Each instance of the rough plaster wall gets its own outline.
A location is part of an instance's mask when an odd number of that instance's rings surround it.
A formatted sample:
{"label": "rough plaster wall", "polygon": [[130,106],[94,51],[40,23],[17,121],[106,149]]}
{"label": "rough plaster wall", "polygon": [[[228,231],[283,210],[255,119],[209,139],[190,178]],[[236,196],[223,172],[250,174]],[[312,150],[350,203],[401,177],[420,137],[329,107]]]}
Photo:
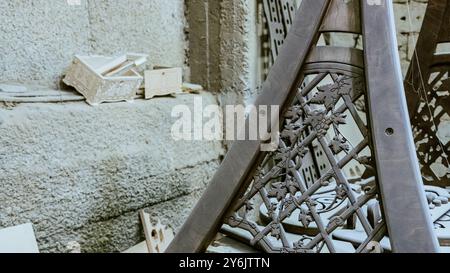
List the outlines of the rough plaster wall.
{"label": "rough plaster wall", "polygon": [[[65,243],[69,239],[76,240],[82,244],[83,252],[89,253],[104,252],[107,250],[110,252],[115,252],[122,251],[129,246],[133,245],[144,240],[142,225],[139,217],[138,212],[129,212],[118,217],[99,222],[92,223],[88,224],[75,232],[68,231],[59,235],[58,239]],[[174,226],[176,232],[186,219],[203,192],[203,188],[190,194],[146,208],[146,211],[150,212],[153,217],[157,217],[161,220],[163,224]],[[59,245],[61,249],[65,250],[63,245]],[[91,239],[96,237],[96,240]]]}
{"label": "rough plaster wall", "polygon": [[0,81],[31,82],[46,85],[54,85],[59,82],[61,73],[65,70],[75,54],[81,54],[89,52],[89,26],[87,5],[84,0],[80,6],[69,6],[65,0],[1,0],[0,5]]}
{"label": "rough plaster wall", "polygon": [[249,50],[255,50],[256,48],[250,49],[249,38],[249,16],[251,16],[251,7],[253,1],[241,0],[233,1],[222,1],[221,22],[221,57],[220,66],[222,82],[222,104],[228,104],[243,103],[248,93],[251,92],[250,79],[249,75],[250,71]]}
{"label": "rough plaster wall", "polygon": [[[64,252],[67,242],[74,240],[81,242],[84,251],[95,252],[121,251],[139,242],[143,238],[137,213],[139,209],[145,208],[161,217],[167,223],[176,228],[182,223],[196,199],[217,169],[223,151],[221,142],[202,142],[195,145],[190,142],[177,142],[171,139],[170,130],[174,120],[171,116],[172,106],[186,104],[192,109],[194,95],[182,95],[175,99],[164,98],[147,101],[140,100],[132,104],[122,103],[101,105],[95,108],[79,103],[49,104],[21,104],[15,107],[0,109],[0,132],[2,144],[0,148],[0,201],[0,228],[32,221],[34,225],[42,252]],[[206,93],[202,95],[204,105],[217,104],[215,97]]]}
{"label": "rough plaster wall", "polygon": [[32,83],[57,87],[64,72],[70,64],[74,54],[116,54],[128,51],[143,52],[151,55],[149,65],[183,66],[187,75],[186,55],[187,45],[184,28],[185,24],[185,6],[183,0],[80,0],[81,5],[68,5],[66,0],[2,0],[0,4],[0,81],[10,81]]}
{"label": "rough plaster wall", "polygon": [[150,55],[149,62],[149,66],[159,65],[166,66],[179,66],[184,67],[186,59],[185,55],[187,47],[184,30],[186,22],[185,15],[184,0],[104,0],[100,1],[96,0],[89,0],[90,40],[93,52],[101,54],[115,54],[118,52],[142,52]]}

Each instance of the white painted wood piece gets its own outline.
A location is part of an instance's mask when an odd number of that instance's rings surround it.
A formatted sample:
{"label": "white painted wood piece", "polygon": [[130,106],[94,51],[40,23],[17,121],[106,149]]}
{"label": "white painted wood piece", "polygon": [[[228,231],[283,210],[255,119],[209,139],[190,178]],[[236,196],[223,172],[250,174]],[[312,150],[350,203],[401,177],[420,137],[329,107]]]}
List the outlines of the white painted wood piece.
{"label": "white painted wood piece", "polygon": [[27,223],[29,224],[18,225],[20,226],[11,227],[0,230],[0,253],[39,253],[39,249],[37,243],[32,225],[33,224]]}
{"label": "white painted wood piece", "polygon": [[197,94],[202,91],[204,90],[202,86],[197,84],[187,83],[183,83],[182,86],[182,91],[186,93],[190,93]]}
{"label": "white painted wood piece", "polygon": [[169,228],[161,224],[161,222],[159,219],[156,221],[152,221],[149,214],[142,210],[140,213],[142,223],[143,223],[145,238],[146,236],[146,242],[149,253],[164,253],[167,248],[174,238],[174,232]]}
{"label": "white painted wood piece", "polygon": [[163,96],[182,93],[182,68],[176,67],[178,68],[163,68],[145,71],[145,98],[150,99],[157,96]]}
{"label": "white painted wood piece", "polygon": [[110,71],[111,71],[127,61],[127,55],[118,55],[120,56],[113,57],[108,60],[109,61],[103,62],[102,57],[96,58],[97,57],[92,57],[90,61],[90,65],[95,68],[96,72],[103,75]]}

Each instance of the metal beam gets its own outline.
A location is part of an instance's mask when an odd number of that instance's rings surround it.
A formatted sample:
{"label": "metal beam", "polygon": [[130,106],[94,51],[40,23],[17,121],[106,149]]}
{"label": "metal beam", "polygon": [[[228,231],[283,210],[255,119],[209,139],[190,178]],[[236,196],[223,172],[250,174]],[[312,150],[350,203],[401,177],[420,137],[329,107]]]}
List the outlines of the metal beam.
{"label": "metal beam", "polygon": [[381,197],[390,240],[394,252],[407,253],[432,253],[438,251],[438,242],[433,230],[431,219],[424,193],[424,189],[414,145],[411,126],[409,120],[399,59],[394,20],[392,1],[388,0],[362,0],[366,74],[372,135]]}

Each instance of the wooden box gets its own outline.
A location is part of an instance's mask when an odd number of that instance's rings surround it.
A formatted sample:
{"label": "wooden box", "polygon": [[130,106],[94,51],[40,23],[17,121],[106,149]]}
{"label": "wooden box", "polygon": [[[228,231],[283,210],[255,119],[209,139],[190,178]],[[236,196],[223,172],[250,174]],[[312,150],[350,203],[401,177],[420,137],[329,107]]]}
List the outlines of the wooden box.
{"label": "wooden box", "polygon": [[164,96],[173,94],[182,93],[182,68],[156,68],[153,70],[145,71],[145,98],[150,99],[156,96]]}

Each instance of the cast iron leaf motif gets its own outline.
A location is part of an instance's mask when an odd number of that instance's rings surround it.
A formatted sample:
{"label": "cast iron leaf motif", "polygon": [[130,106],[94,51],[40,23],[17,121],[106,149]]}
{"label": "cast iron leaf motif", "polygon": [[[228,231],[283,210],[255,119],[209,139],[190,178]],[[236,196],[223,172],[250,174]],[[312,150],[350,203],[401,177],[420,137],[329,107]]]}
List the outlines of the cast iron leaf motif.
{"label": "cast iron leaf motif", "polygon": [[336,187],[336,198],[342,200],[343,200],[347,197],[347,193],[346,188],[344,185],[338,185],[340,186]]}
{"label": "cast iron leaf motif", "polygon": [[310,224],[314,221],[311,215],[310,214],[309,210],[303,209],[305,208],[300,208],[299,219],[299,220],[303,225],[306,228],[308,228]]}
{"label": "cast iron leaf motif", "polygon": [[315,111],[311,112],[307,119],[305,120],[305,124],[307,124],[311,125],[318,135],[322,136],[326,134],[330,126],[327,121],[328,121],[327,113],[325,111],[319,110],[313,110]]}
{"label": "cast iron leaf motif", "polygon": [[271,226],[271,235],[277,239],[278,241],[281,237],[281,231],[280,224],[278,223],[273,223]]}
{"label": "cast iron leaf motif", "polygon": [[263,177],[264,176],[263,172],[261,168],[257,168],[253,177],[253,182],[252,187],[257,190],[258,190],[264,187],[264,184],[262,183]]}
{"label": "cast iron leaf motif", "polygon": [[302,110],[301,106],[296,105],[289,108],[285,115],[285,118],[293,120],[294,122],[301,118],[303,114],[303,110]]}
{"label": "cast iron leaf motif", "polygon": [[278,203],[277,205],[277,203],[272,203],[268,206],[267,210],[268,208],[268,214],[270,218],[273,218],[275,212],[277,208]]}
{"label": "cast iron leaf motif", "polygon": [[364,174],[362,176],[363,179],[366,179],[375,176],[376,172],[374,165],[374,163],[372,157],[367,156],[363,156],[356,159],[360,164],[364,165],[366,169]]}
{"label": "cast iron leaf motif", "polygon": [[300,187],[298,186],[297,182],[295,182],[293,178],[289,176],[286,181],[286,185],[288,190],[291,195],[291,196],[295,196],[296,193],[300,191]]}
{"label": "cast iron leaf motif", "polygon": [[340,125],[346,124],[348,122],[346,121],[347,115],[340,113],[333,113],[330,118],[333,124],[338,127]]}
{"label": "cast iron leaf motif", "polygon": [[330,219],[327,229],[331,229],[334,225],[338,227],[342,227],[346,224],[345,223],[344,219],[340,216],[335,216]]}
{"label": "cast iron leaf motif", "polygon": [[325,85],[317,88],[319,92],[309,101],[313,104],[323,104],[328,111],[329,111],[335,108],[336,104],[343,95],[350,95],[352,88],[352,81],[351,83],[352,78],[345,76],[341,76],[337,81],[332,84]]}
{"label": "cast iron leaf motif", "polygon": [[318,202],[312,198],[308,198],[305,202],[309,207],[316,207],[318,204]]}
{"label": "cast iron leaf motif", "polygon": [[284,162],[290,159],[291,151],[292,150],[288,147],[284,148],[279,148],[277,152],[274,156],[274,159],[277,160]]}
{"label": "cast iron leaf motif", "polygon": [[350,145],[348,144],[346,139],[339,135],[336,135],[332,141],[330,143],[330,148],[335,155],[336,155],[343,151],[348,152],[350,149]]}
{"label": "cast iron leaf motif", "polygon": [[295,127],[298,127],[294,124],[289,124],[285,126],[285,130],[281,133],[281,137],[284,139],[289,139],[289,143],[290,141],[291,143],[297,138],[298,134],[298,128]]}
{"label": "cast iron leaf motif", "polygon": [[283,200],[287,194],[288,193],[288,189],[287,189],[285,184],[281,182],[277,182],[279,183],[273,183],[272,186],[271,190],[268,192],[268,196],[272,198],[276,198],[279,201]]}

